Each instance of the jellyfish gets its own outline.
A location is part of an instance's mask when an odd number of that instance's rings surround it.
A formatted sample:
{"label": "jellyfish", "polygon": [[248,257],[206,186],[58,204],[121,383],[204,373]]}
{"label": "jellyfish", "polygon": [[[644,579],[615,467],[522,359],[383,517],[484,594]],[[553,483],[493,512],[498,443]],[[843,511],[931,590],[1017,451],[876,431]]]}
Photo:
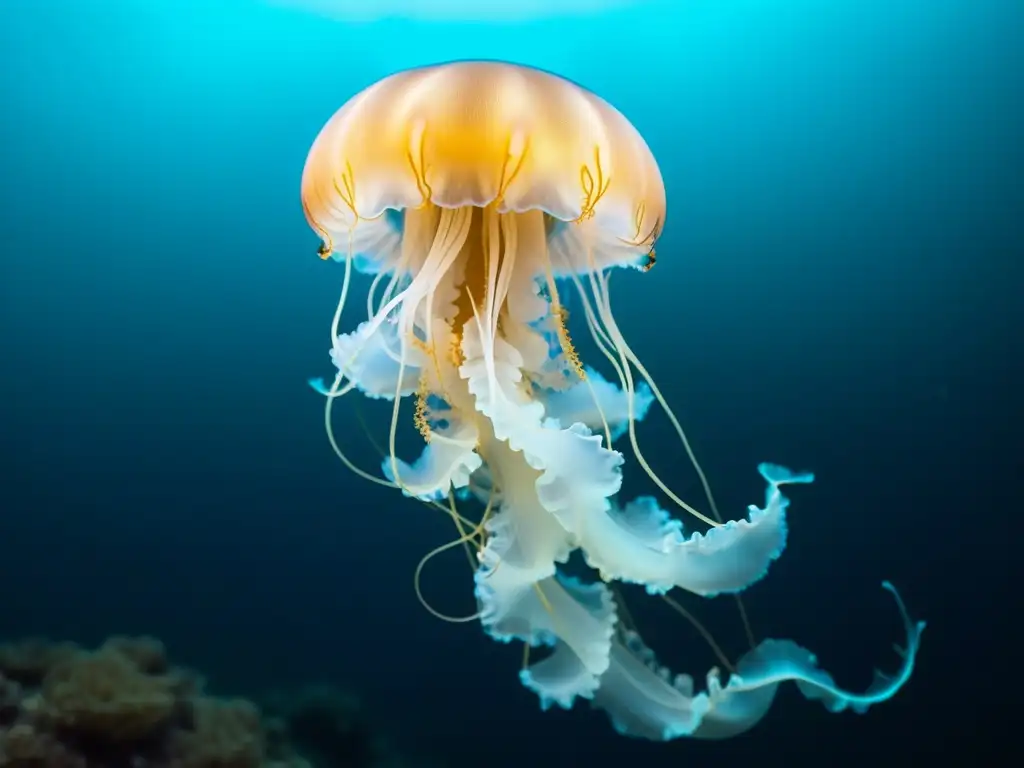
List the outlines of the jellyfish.
{"label": "jellyfish", "polygon": [[[764,639],[724,672],[712,668],[701,681],[667,670],[629,622],[616,583],[639,584],[652,596],[676,590],[707,598],[739,593],[764,576],[787,542],[785,486],[813,482],[813,475],[766,463],[757,467],[766,484],[765,501],[724,523],[679,421],[617,324],[609,283],[616,269],[651,270],[667,215],[663,178],[650,148],[635,127],[608,102],[568,80],[534,68],[491,61],[464,61],[402,71],[382,79],[355,96],[327,121],[309,151],[300,186],[305,218],[321,240],[320,257],[344,264],[341,295],[330,326],[334,381],[309,381],[326,400],[325,427],[336,454],[358,475],[450,514],[471,552],[477,612],[470,618],[497,642],[521,641],[536,654],[519,671],[521,683],[538,695],[542,708],[574,706],[581,699],[606,712],[620,734],[655,740],[729,737],[754,727],[771,705],[778,687],[787,681],[831,711],[862,711],[893,696],[911,676],[924,624],[912,620],[892,584],[883,583],[894,597],[907,633],[898,669],[856,693],[839,687],[810,652],[790,640]],[[360,469],[341,449],[331,424],[332,402],[346,395],[384,400],[391,413],[380,473]],[[656,405],[671,422],[704,487],[711,515],[682,499],[645,459],[635,427]],[[569,334],[565,302],[572,295],[607,374],[581,359]],[[371,276],[366,298],[366,319],[344,334],[339,328],[355,272]],[[618,497],[626,467],[645,474],[676,514],[651,495],[625,502]],[[396,433],[411,421],[423,439],[422,454],[412,460],[398,456]],[[578,551],[594,576],[586,579],[568,574],[566,563]],[[484,509],[476,520],[465,511],[468,504]]]}

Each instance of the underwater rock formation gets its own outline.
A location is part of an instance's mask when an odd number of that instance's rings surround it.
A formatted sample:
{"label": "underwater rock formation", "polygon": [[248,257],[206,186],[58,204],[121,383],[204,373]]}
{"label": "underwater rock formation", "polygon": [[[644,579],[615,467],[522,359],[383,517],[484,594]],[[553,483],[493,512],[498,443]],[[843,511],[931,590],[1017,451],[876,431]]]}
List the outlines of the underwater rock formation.
{"label": "underwater rock formation", "polygon": [[[170,665],[162,642],[152,638],[111,637],[97,649],[85,649],[72,644],[31,640],[0,646],[0,768],[312,768],[319,765],[339,768],[382,764],[383,752],[361,746],[374,743],[355,706],[338,704],[350,700],[339,694],[311,699],[305,692],[292,698],[278,697],[277,717],[268,717],[250,700],[217,698],[205,692],[203,679],[194,672]],[[295,750],[294,743],[308,744],[317,754],[312,762]],[[314,743],[325,733],[325,742]]]}

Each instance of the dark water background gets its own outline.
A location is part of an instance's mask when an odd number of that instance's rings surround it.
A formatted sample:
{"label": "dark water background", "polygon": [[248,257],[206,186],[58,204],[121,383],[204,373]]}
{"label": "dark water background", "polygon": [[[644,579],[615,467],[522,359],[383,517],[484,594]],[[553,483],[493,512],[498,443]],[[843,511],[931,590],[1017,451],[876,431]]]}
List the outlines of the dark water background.
{"label": "dark water background", "polygon": [[[207,670],[219,690],[250,692],[317,679],[350,684],[409,749],[460,765],[788,763],[825,766],[858,756],[885,763],[940,754],[974,762],[998,747],[1019,749],[1010,727],[1019,654],[1022,317],[1021,239],[1024,234],[1024,4],[1013,0],[660,1],[615,14],[513,25],[388,23],[353,26],[241,0],[1,0],[0,19],[0,638],[39,633],[91,642],[118,631],[162,636],[176,658]],[[866,686],[872,666],[895,666],[889,643],[902,640],[896,612],[878,582],[894,580],[915,616],[930,620],[915,677],[897,698],[864,716],[829,714],[787,689],[758,729],[732,742],[655,745],[616,738],[601,713],[545,713],[516,679],[520,651],[490,642],[476,625],[448,626],[429,617],[415,601],[410,578],[418,557],[452,535],[441,517],[346,474],[321,434],[321,402],[303,382],[328,371],[328,326],[341,281],[341,267],[320,262],[298,203],[298,180],[307,148],[327,116],[358,90],[399,67],[470,56],[503,58],[553,69],[603,94],[636,123],[662,164],[671,213],[654,272],[616,276],[616,317],[684,420],[726,511],[761,500],[756,462],[768,460],[816,470],[819,482],[794,493],[789,550],[747,600],[758,634],[791,637],[813,649],[842,684]],[[712,659],[688,625],[655,605],[633,609],[679,668],[700,674]],[[656,412],[640,432],[654,465],[693,499],[700,491],[666,423]],[[426,577],[430,599],[450,613],[474,610],[465,560],[454,554],[435,562]],[[742,634],[730,602],[691,603],[733,654],[743,651]],[[341,407],[338,430],[367,467],[378,462],[347,407]],[[626,491],[648,490],[633,467]],[[383,412],[368,408],[370,424],[384,431]]]}

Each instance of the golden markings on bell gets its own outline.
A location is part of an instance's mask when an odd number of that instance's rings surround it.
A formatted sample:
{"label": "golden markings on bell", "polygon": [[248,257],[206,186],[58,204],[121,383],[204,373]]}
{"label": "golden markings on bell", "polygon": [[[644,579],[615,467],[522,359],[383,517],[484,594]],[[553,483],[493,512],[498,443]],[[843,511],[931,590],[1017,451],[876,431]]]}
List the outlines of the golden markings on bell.
{"label": "golden markings on bell", "polygon": [[646,261],[640,268],[647,273],[656,263],[657,259],[655,249],[655,245],[660,234],[661,224],[660,217],[656,218],[654,224],[649,232],[641,238],[640,234],[646,214],[646,203],[642,200],[637,206],[634,219],[635,232],[633,238],[629,240],[618,238],[623,244],[633,247],[649,246],[646,256]]}
{"label": "golden markings on bell", "polygon": [[600,147],[595,145],[594,156],[595,172],[591,171],[588,165],[581,166],[580,181],[583,192],[583,201],[580,214],[573,223],[580,223],[592,217],[597,204],[607,191],[611,180],[605,179],[600,157]]}
{"label": "golden markings on bell", "polygon": [[350,162],[346,160],[345,165],[345,170],[341,175],[341,180],[344,190],[338,185],[338,181],[332,177],[332,183],[341,200],[350,210],[354,218],[354,223],[359,221],[360,217],[356,208],[355,203],[356,197],[354,176]]}
{"label": "golden markings on bell", "polygon": [[[529,145],[529,141],[523,138],[517,133],[509,137],[505,149],[505,157],[503,163],[496,196],[493,204],[497,207],[501,205],[508,188],[512,184],[522,168]],[[509,162],[515,159],[515,165],[509,174]],[[519,147],[512,146],[514,142],[523,146]]]}
{"label": "golden markings on bell", "polygon": [[[410,147],[406,152],[406,157],[414,176],[418,191],[422,200],[417,208],[421,209],[430,204],[433,196],[433,191],[426,178],[427,168],[425,157],[425,124],[420,120],[413,127],[413,132],[410,138]],[[415,146],[415,153],[412,151]]]}
{"label": "golden markings on bell", "polygon": [[639,238],[646,212],[646,201],[640,201],[637,206],[634,217],[634,223],[635,229],[633,239],[637,243],[642,242]]}

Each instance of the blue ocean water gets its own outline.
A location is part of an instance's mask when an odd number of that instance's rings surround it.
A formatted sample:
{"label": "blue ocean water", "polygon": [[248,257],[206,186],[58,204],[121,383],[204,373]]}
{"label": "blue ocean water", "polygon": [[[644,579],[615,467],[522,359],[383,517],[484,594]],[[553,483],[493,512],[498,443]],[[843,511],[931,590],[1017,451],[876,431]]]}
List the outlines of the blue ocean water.
{"label": "blue ocean water", "polygon": [[[343,22],[291,6],[244,0],[3,0],[0,17],[0,638],[42,634],[92,643],[113,632],[151,632],[223,688],[249,692],[313,679],[351,685],[410,750],[455,765],[669,764],[771,759],[798,765],[829,765],[836,755],[895,759],[994,747],[1009,712],[1006,673],[1019,603],[1015,495],[1021,484],[1022,237],[1024,233],[1024,6],[1011,0],[649,1],[544,20]],[[878,583],[890,578],[929,627],[913,681],[895,699],[864,716],[830,715],[788,690],[758,729],[731,742],[652,744],[617,738],[600,712],[539,712],[535,697],[518,684],[519,649],[496,645],[473,623],[453,627],[429,617],[415,599],[411,575],[420,556],[453,536],[444,517],[353,477],[338,464],[322,432],[322,402],[304,382],[329,371],[329,324],[341,283],[341,266],[321,261],[299,204],[299,179],[308,147],[325,120],[354,93],[400,68],[472,56],[541,66],[584,84],[616,105],[643,133],[662,166],[671,207],[655,270],[615,276],[617,320],[684,421],[724,509],[740,513],[764,492],[754,467],[763,459],[815,470],[818,482],[794,492],[788,551],[746,601],[757,634],[792,637],[816,651],[837,678],[854,689],[868,684],[872,667],[896,664],[889,643],[901,640],[898,617]],[[713,659],[691,626],[655,605],[634,611],[678,663],[699,674]],[[424,578],[430,600],[450,614],[474,611],[471,576],[460,554],[434,560]],[[693,498],[701,493],[667,421],[654,414],[640,428],[651,462]],[[688,602],[734,655],[745,647],[732,602]],[[340,404],[337,431],[368,468],[379,462],[351,409]],[[387,425],[384,410],[367,407],[364,418],[380,440]]]}

